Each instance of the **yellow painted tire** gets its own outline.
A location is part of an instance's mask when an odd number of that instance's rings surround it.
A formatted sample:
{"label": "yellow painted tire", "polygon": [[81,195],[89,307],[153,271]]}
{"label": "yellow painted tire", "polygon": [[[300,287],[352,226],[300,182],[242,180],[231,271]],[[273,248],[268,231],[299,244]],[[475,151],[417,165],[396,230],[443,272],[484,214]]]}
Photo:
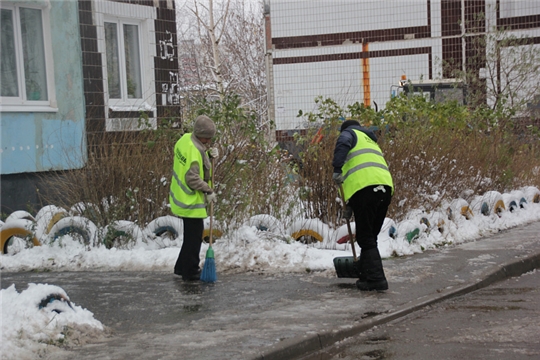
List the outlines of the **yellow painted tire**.
{"label": "yellow painted tire", "polygon": [[470,220],[473,216],[473,211],[469,203],[465,200],[461,198],[457,198],[452,201],[449,206],[447,210],[448,219],[450,220],[457,221],[459,218],[458,214],[464,217],[465,219]]}
{"label": "yellow painted tire", "polygon": [[291,236],[295,241],[299,241],[303,237],[310,237],[318,241],[318,242],[322,242],[323,238],[320,234],[313,230],[307,229],[302,229],[300,230],[295,232],[291,234]]}
{"label": "yellow painted tire", "polygon": [[35,217],[36,226],[35,229],[35,234],[38,239],[43,242],[47,240],[47,236],[50,232],[53,226],[60,220],[65,217],[69,216],[66,210],[60,207],[53,205],[46,205],[39,210]]}
{"label": "yellow painted tire", "polygon": [[321,219],[297,219],[288,228],[287,232],[291,238],[305,244],[319,244],[331,240],[335,234],[329,227],[329,226],[320,220]]}
{"label": "yellow painted tire", "polygon": [[41,244],[34,234],[31,229],[33,224],[30,220],[21,219],[19,220],[15,220],[4,224],[0,230],[0,249],[3,255],[9,252],[10,240],[15,236],[23,238],[29,238],[29,243],[33,246],[40,246]]}
{"label": "yellow painted tire", "polygon": [[[218,239],[223,235],[221,231],[217,229],[213,228],[212,230],[212,234],[213,242]],[[205,243],[209,243],[210,230],[208,229],[204,229],[203,234],[203,240]]]}
{"label": "yellow painted tire", "polygon": [[61,212],[54,214],[48,224],[45,231],[45,234],[49,234],[54,225],[59,221],[64,218],[68,216],[68,213],[66,212]]}
{"label": "yellow painted tire", "polygon": [[507,210],[503,201],[504,200],[499,200],[495,203],[494,208],[494,212],[498,215],[500,216],[501,213]]}
{"label": "yellow painted tire", "polygon": [[471,209],[469,205],[461,207],[460,212],[460,214],[466,218],[468,220],[469,220],[473,217],[474,217],[473,211]]}
{"label": "yellow painted tire", "polygon": [[502,198],[502,194],[496,191],[487,191],[482,197],[482,204],[481,213],[486,216],[492,214],[496,214],[494,215],[500,216],[502,212],[506,211],[506,207]]}

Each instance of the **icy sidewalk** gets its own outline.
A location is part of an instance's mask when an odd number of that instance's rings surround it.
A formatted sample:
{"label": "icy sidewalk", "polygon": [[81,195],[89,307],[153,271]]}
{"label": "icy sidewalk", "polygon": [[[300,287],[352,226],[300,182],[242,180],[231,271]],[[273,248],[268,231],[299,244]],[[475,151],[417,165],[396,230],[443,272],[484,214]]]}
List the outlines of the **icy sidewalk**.
{"label": "icy sidewalk", "polygon": [[88,344],[48,353],[49,359],[122,359],[126,358],[151,359],[290,359],[398,317],[441,299],[461,294],[509,276],[521,274],[540,266],[540,221],[470,243],[407,257],[387,259],[384,263],[390,289],[384,293],[357,291],[354,279],[339,279],[329,274],[287,274],[277,275],[259,274],[219,275],[217,284],[185,283],[171,273],[153,272],[94,272],[2,273],[2,289],[14,282],[18,289],[24,289],[29,282],[54,284],[63,288],[75,303],[93,312],[95,317],[112,330],[112,334]]}

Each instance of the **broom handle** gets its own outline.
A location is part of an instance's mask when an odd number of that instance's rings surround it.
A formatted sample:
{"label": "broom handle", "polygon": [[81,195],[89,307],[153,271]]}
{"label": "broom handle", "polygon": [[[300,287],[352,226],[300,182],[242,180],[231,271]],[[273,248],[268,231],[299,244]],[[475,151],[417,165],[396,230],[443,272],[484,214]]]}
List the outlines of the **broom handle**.
{"label": "broom handle", "polygon": [[[210,205],[210,214],[209,233],[209,244],[210,248],[212,246],[213,236],[213,210],[213,202],[211,202]],[[211,178],[212,186],[214,186],[214,178],[215,162],[215,158],[211,158]]]}
{"label": "broom handle", "polygon": [[[349,237],[352,249],[354,261],[356,262],[357,261],[357,257],[354,242],[352,232],[349,219],[347,218],[346,217],[346,222],[349,235]],[[346,205],[344,195],[343,185],[341,183],[340,186],[340,193],[344,208]]]}

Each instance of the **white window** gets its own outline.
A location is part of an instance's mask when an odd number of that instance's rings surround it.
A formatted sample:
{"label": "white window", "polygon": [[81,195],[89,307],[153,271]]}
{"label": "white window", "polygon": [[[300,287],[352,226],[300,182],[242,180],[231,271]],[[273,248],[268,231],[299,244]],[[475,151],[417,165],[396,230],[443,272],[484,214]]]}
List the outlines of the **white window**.
{"label": "white window", "polygon": [[25,6],[18,6],[13,3],[5,2],[0,9],[0,23],[1,27],[0,38],[0,66],[1,70],[0,89],[2,111],[57,111],[54,93],[54,79],[52,63],[48,10],[44,9]]}
{"label": "white window", "polygon": [[128,104],[134,100],[142,100],[142,89],[143,87],[142,78],[140,34],[140,25],[121,20],[113,21],[105,20],[104,25],[105,35],[108,88],[110,101],[109,104],[119,103]]}
{"label": "white window", "polygon": [[154,71],[154,59],[156,55],[156,46],[154,24],[157,17],[157,11],[154,7],[110,1],[98,0],[94,2],[95,8],[95,21],[97,29],[98,49],[102,56],[106,117],[105,127],[106,131],[116,131],[141,130],[141,123],[133,115],[143,111],[149,115],[149,127],[156,128],[156,109]]}

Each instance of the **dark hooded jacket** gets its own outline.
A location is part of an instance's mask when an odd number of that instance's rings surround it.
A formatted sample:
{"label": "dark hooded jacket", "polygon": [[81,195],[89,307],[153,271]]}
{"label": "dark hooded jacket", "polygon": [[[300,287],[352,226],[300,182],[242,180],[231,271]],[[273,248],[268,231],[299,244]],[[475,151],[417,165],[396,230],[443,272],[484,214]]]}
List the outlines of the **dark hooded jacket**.
{"label": "dark hooded jacket", "polygon": [[338,139],[334,151],[334,155],[332,163],[333,168],[335,173],[341,173],[341,169],[345,162],[348,154],[350,150],[356,146],[358,140],[356,135],[353,130],[358,130],[363,132],[370,137],[373,141],[377,142],[377,138],[373,131],[359,125],[352,125],[342,130]]}

